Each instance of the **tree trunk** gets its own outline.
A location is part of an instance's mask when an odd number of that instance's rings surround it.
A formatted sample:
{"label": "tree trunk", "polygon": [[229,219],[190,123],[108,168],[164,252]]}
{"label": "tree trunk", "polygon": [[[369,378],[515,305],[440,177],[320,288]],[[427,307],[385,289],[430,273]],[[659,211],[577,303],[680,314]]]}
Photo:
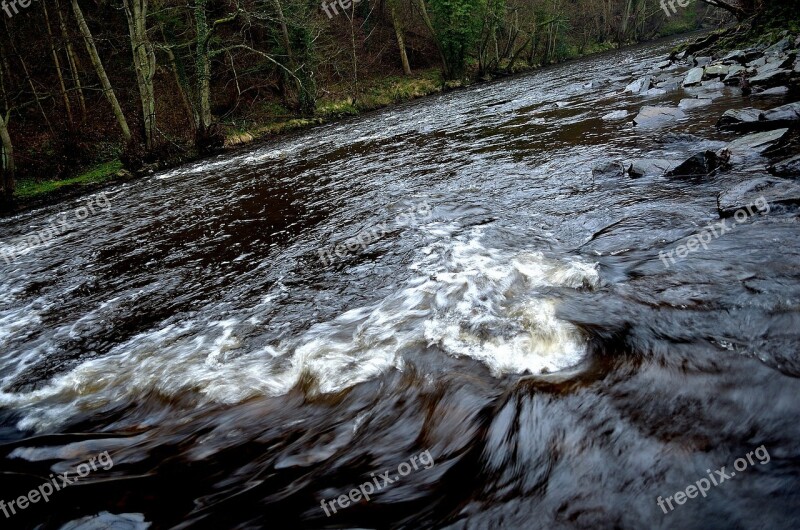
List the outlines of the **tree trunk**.
{"label": "tree trunk", "polygon": [[124,7],[129,29],[133,58],[134,67],[141,101],[143,117],[143,128],[146,150],[151,151],[154,146],[154,137],[156,121],[153,78],[156,70],[156,62],[154,48],[148,37],[146,23],[148,0],[123,0]]}
{"label": "tree trunk", "polygon": [[421,14],[423,21],[430,32],[436,46],[443,68],[443,73],[446,79],[451,79],[451,70],[447,60],[436,32],[426,8],[425,0],[417,0],[417,6]]}
{"label": "tree trunk", "polygon": [[108,78],[96,48],[93,37],[89,29],[82,12],[78,4],[77,0],[71,0],[72,7],[81,33],[83,37],[87,51],[103,88],[104,93],[112,107],[114,114],[123,134],[123,138],[126,144],[130,144],[132,137],[126,119]]}
{"label": "tree trunk", "polygon": [[81,108],[82,116],[85,120],[86,114],[86,105],[78,70],[78,64],[76,54],[68,33],[67,28],[58,0],[55,3],[62,35],[66,46],[67,56],[74,84],[77,90],[79,104]]}
{"label": "tree trunk", "polygon": [[197,101],[199,105],[196,127],[201,138],[205,138],[212,123],[212,117],[210,103],[210,65],[208,53],[208,43],[209,31],[206,13],[206,6],[207,0],[194,0],[194,5],[196,33],[196,55],[195,59],[197,74]]}
{"label": "tree trunk", "polygon": [[405,75],[410,76],[412,73],[409,62],[405,45],[402,25],[401,25],[396,13],[394,3],[390,3],[390,14],[396,37],[400,54],[401,61],[403,69]]}
{"label": "tree trunk", "polygon": [[5,198],[10,199],[13,195],[15,188],[15,166],[13,146],[7,127],[7,120],[0,113],[0,158],[3,162],[0,164],[2,171],[2,180],[0,180],[0,192]]}
{"label": "tree trunk", "polygon": [[48,37],[55,68],[59,82],[62,98],[64,102],[66,111],[70,125],[74,125],[73,115],[69,98],[61,69],[59,57],[54,43],[53,36],[50,24],[49,16],[45,1],[42,5]]}

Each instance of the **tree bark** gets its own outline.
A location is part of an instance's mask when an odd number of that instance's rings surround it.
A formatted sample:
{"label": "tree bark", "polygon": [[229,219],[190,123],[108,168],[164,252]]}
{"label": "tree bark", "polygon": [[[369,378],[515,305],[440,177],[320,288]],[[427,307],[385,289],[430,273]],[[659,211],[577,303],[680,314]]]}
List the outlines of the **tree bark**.
{"label": "tree bark", "polygon": [[403,29],[398,18],[394,2],[391,2],[389,7],[392,24],[394,28],[400,54],[401,61],[403,69],[405,75],[410,76],[412,73],[409,62],[405,45],[404,38]]}
{"label": "tree bark", "polygon": [[108,78],[96,48],[93,37],[89,29],[77,0],[71,0],[72,7],[89,56],[103,88],[103,91],[111,106],[117,121],[121,129],[126,144],[130,144],[132,137],[126,119]]}
{"label": "tree bark", "polygon": [[0,169],[2,169],[2,181],[0,181],[0,192],[5,198],[10,199],[13,195],[15,188],[15,166],[13,145],[8,131],[7,124],[8,114],[5,119],[0,113]]}
{"label": "tree bark", "polygon": [[72,110],[70,100],[66,90],[66,87],[61,69],[60,61],[58,55],[54,42],[50,22],[49,16],[45,2],[43,2],[42,7],[45,19],[45,23],[52,55],[58,79],[62,97],[64,103],[70,126],[74,125]]}
{"label": "tree bark", "polygon": [[64,40],[66,48],[68,61],[70,68],[74,84],[77,91],[78,98],[84,120],[86,116],[86,105],[78,69],[78,63],[75,51],[69,36],[64,18],[61,11],[59,0],[55,0],[55,4],[62,36]]}
{"label": "tree bark", "polygon": [[133,60],[142,108],[144,138],[147,151],[151,151],[154,146],[154,137],[156,121],[154,87],[153,80],[156,69],[156,61],[154,48],[148,37],[146,23],[148,4],[148,0],[122,0],[128,24],[133,56]]}

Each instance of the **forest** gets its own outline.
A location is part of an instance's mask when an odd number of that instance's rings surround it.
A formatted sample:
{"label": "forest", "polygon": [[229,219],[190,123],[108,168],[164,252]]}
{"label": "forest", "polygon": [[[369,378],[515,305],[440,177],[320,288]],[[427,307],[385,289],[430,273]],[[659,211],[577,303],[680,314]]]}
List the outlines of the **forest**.
{"label": "forest", "polygon": [[363,0],[359,2],[303,0],[16,0],[0,5],[0,136],[2,147],[1,196],[13,201],[18,184],[34,188],[38,181],[55,182],[106,177],[109,173],[145,170],[192,159],[227,146],[438,91],[666,35],[724,24],[733,17],[746,18],[757,8],[757,4],[710,2],[659,2],[648,0]]}

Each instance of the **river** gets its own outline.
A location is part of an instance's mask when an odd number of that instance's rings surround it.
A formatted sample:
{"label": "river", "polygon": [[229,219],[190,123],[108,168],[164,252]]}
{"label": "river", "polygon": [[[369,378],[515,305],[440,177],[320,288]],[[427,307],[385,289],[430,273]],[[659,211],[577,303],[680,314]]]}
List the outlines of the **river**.
{"label": "river", "polygon": [[[668,127],[643,131],[629,121],[644,104],[678,102],[683,90],[653,98],[622,93],[625,86],[653,68],[676,42],[668,41],[609,53],[405,104],[108,188],[102,199],[85,197],[0,220],[0,250],[56,222],[52,237],[0,266],[0,498],[8,502],[102,453],[114,462],[1,520],[1,527],[76,528],[306,528],[796,528],[800,517],[800,242],[796,210],[774,206],[767,215],[756,214],[673,264],[658,257],[719,220],[716,195],[730,183],[731,174],[708,179],[630,178],[591,170],[615,159],[683,158],[736,137],[713,127],[723,110],[744,105],[735,88]],[[736,460],[751,454],[747,469],[669,510],[656,503],[724,467],[731,476]],[[628,119],[602,119],[612,111],[629,111]]]}

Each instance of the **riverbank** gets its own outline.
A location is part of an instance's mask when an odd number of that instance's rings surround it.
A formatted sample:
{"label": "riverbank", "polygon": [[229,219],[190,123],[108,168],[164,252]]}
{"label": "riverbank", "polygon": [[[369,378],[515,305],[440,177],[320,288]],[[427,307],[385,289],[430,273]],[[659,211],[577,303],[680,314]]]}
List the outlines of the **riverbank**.
{"label": "riverbank", "polygon": [[[239,149],[301,131],[429,96],[532,72],[547,66],[580,59],[616,50],[614,43],[593,44],[581,52],[546,65],[530,65],[521,60],[511,64],[505,64],[493,74],[479,78],[474,74],[457,81],[445,81],[438,66],[415,71],[410,77],[397,75],[364,79],[360,97],[356,99],[344,96],[352,87],[345,84],[331,87],[318,102],[316,114],[310,118],[290,115],[286,112],[274,119],[230,121],[222,124],[225,138],[223,152]],[[190,151],[143,166],[134,170],[128,168],[117,158],[98,164],[73,177],[65,179],[19,179],[13,205],[0,205],[0,215],[5,216],[94,192],[105,187],[142,177],[158,171],[172,168],[219,154],[219,152],[203,155]],[[684,35],[690,36],[699,32],[693,31]]]}

